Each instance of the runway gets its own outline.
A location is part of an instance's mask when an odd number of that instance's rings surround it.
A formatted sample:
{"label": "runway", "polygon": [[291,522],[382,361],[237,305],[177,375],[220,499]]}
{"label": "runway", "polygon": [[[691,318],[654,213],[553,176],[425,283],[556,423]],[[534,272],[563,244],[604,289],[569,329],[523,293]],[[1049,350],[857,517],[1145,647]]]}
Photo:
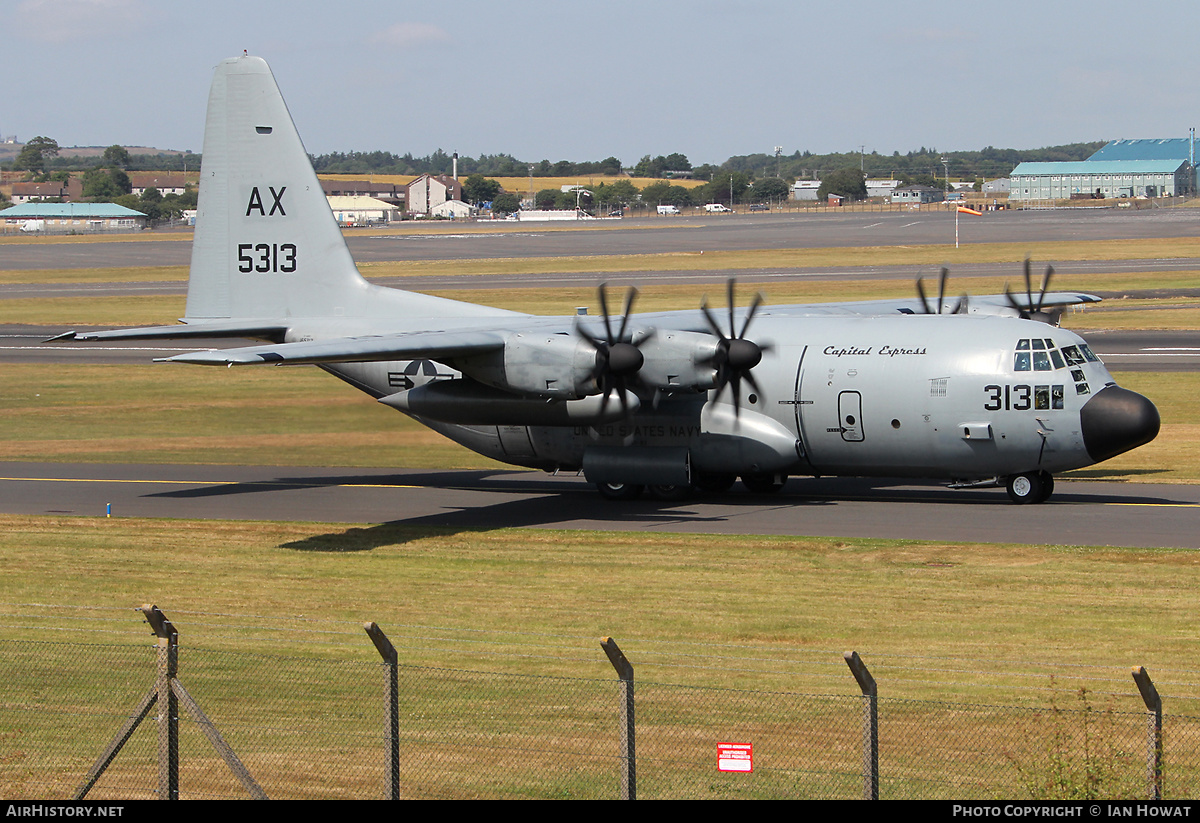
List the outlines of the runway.
{"label": "runway", "polygon": [[[953,490],[909,481],[793,478],[778,495],[752,495],[737,488],[725,495],[672,503],[643,500],[623,504],[602,500],[582,478],[521,471],[413,471],[409,470],[168,465],[75,465],[0,463],[0,511],[9,514],[105,517],[109,504],[114,517],[134,517],[296,521],[367,525],[387,523],[465,531],[508,528],[578,529],[701,534],[853,537],[934,541],[1185,548],[1200,549],[1200,531],[1194,527],[1200,508],[1200,486],[1061,481],[1050,503],[1021,507],[1011,505],[1002,489]],[[345,525],[333,525],[331,533],[345,532]]]}
{"label": "runway", "polygon": [[[345,237],[357,263],[525,257],[598,256],[794,248],[825,248],[941,244],[952,246],[955,241],[955,213],[941,210],[912,212],[797,213],[793,212],[681,218],[637,218],[602,224],[582,222],[578,228],[564,228],[564,224],[467,223],[461,228],[444,223],[441,231],[429,232],[427,223],[414,222],[388,234],[353,229]],[[988,212],[982,217],[959,221],[961,243],[1032,243],[1050,241],[1193,237],[1200,226],[1200,209],[1177,208],[1137,210],[1104,209]],[[177,234],[159,239],[140,235],[127,241],[5,244],[0,252],[0,270],[23,270],[147,266],[186,266],[190,261],[191,239]]]}

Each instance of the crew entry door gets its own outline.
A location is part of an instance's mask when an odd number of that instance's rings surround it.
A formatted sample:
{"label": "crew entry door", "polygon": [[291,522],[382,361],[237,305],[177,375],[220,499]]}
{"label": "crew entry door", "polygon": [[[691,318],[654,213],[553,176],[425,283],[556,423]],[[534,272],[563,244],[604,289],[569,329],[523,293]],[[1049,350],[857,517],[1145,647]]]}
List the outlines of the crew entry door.
{"label": "crew entry door", "polygon": [[848,442],[860,442],[864,440],[864,434],[862,422],[862,413],[861,394],[856,391],[841,391],[838,396],[839,415],[842,440]]}

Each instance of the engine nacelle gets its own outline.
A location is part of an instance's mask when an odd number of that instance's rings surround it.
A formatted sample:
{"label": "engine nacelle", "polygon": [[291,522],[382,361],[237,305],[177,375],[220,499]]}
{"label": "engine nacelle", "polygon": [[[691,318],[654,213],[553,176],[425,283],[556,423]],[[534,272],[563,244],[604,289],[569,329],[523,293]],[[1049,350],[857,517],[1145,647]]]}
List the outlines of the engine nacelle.
{"label": "engine nacelle", "polygon": [[595,379],[596,352],[587,341],[573,334],[514,333],[506,341],[503,351],[456,360],[454,366],[478,382],[513,393],[553,399],[575,399],[598,393],[600,389]]}
{"label": "engine nacelle", "polygon": [[[645,361],[637,375],[640,384],[669,392],[692,391],[706,391],[717,386],[717,370],[711,362],[718,349],[719,341],[711,335],[685,331],[658,331],[644,332],[638,331],[632,340],[638,345]],[[646,342],[638,342],[647,337]]]}

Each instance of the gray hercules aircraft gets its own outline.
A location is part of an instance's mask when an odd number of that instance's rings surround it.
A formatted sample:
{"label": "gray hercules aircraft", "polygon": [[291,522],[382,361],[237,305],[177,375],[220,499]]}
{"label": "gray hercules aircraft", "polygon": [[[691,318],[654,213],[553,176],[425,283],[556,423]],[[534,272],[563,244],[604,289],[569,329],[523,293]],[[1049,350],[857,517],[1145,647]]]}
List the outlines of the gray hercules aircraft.
{"label": "gray hercules aircraft", "polygon": [[208,104],[199,203],[186,308],[181,325],[80,334],[79,339],[255,338],[267,344],[182,354],[167,361],[215,365],[314,364],[478,453],[512,464],[548,470],[581,470],[606,498],[630,499],[647,489],[662,500],[729,489],[738,477],[752,492],[776,491],[790,474],[937,478],[958,487],[1004,485],[1015,503],[1046,501],[1052,491],[1052,474],[1094,464],[1153,440],[1159,429],[1159,413],[1147,398],[1119,387],[1082,338],[1055,325],[1065,306],[1096,301],[1091,295],[1047,292],[1050,269],[1039,290],[1033,290],[1026,265],[1026,293],[946,300],[944,275],[936,302],[921,292],[917,300],[808,305],[734,307],[734,286],[728,285],[728,307],[633,315],[634,291],[628,293],[622,314],[610,316],[605,289],[600,288],[601,316],[535,316],[373,285],[359,275],[269,68],[262,59],[243,55],[218,65]]}

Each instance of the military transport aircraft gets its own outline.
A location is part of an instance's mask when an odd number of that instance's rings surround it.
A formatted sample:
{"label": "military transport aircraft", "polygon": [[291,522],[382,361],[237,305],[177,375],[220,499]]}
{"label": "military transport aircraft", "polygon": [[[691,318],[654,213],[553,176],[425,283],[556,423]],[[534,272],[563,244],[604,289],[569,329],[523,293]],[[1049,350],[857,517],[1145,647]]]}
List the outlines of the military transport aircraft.
{"label": "military transport aircraft", "polygon": [[251,337],[267,344],[182,354],[166,361],[214,365],[314,364],[478,453],[509,463],[549,470],[580,470],[609,499],[631,499],[646,489],[661,499],[730,488],[738,477],[751,491],[775,491],[789,475],[842,475],[937,478],[958,486],[1004,485],[1015,503],[1042,502],[1051,495],[1054,473],[1094,464],[1152,440],[1159,430],[1159,413],[1147,398],[1119,387],[1083,339],[1055,324],[1065,306],[1096,301],[1091,295],[1047,292],[1050,270],[1036,293],[1026,268],[1026,293],[947,300],[944,272],[935,301],[918,285],[918,299],[813,305],[766,306],[760,297],[738,309],[732,282],[723,308],[634,315],[632,289],[619,316],[610,313],[605,289],[599,290],[600,316],[535,316],[378,286],[363,280],[355,266],[267,63],[246,55],[219,64],[208,103],[199,200],[185,316],[180,325],[78,334],[79,339]]}

